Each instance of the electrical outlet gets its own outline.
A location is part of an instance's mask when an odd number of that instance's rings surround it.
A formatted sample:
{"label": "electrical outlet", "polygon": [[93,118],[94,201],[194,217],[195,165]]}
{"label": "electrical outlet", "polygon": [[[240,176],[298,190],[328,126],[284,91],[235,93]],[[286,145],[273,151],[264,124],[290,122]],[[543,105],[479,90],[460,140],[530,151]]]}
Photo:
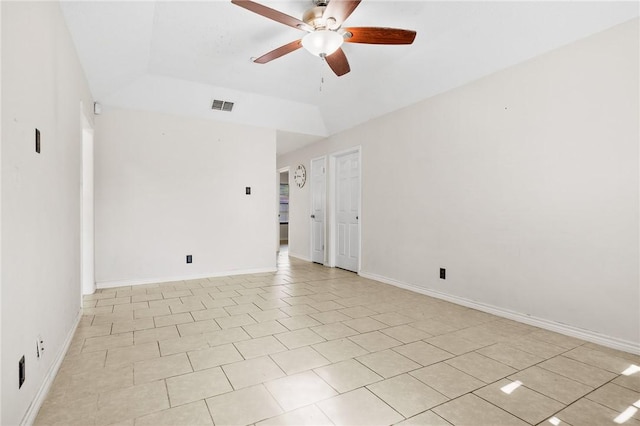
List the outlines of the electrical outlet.
{"label": "electrical outlet", "polygon": [[245,187],[245,194],[247,195],[251,195],[251,187]]}
{"label": "electrical outlet", "polygon": [[19,371],[18,370],[19,377],[19,389],[21,388],[26,379],[26,371],[25,360],[25,356],[23,355],[19,361],[19,367],[18,365]]}
{"label": "electrical outlet", "polygon": [[446,279],[446,269],[442,268],[440,268],[440,279]]}
{"label": "electrical outlet", "polygon": [[192,263],[192,255],[187,255],[186,258],[186,263],[188,264]]}

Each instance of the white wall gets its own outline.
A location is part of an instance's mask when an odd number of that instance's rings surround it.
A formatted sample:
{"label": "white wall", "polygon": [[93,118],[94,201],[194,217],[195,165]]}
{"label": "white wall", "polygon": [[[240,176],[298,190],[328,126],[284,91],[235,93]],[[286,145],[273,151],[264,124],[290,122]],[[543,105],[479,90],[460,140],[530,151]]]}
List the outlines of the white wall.
{"label": "white wall", "polygon": [[[277,167],[308,165],[311,158],[351,146],[362,145],[363,172],[362,213],[362,275],[438,292],[589,331],[594,336],[601,334],[618,346],[640,350],[639,219],[639,188],[638,23],[636,19],[477,81],[341,133],[315,145],[280,157]],[[290,241],[292,255],[309,258],[309,189],[293,188]],[[447,268],[447,280],[439,280],[439,267]]]}
{"label": "white wall", "polygon": [[[66,340],[73,331],[80,308],[80,205],[81,141],[80,102],[92,105],[86,81],[57,2],[1,2],[2,16],[2,40],[1,51],[2,73],[2,190],[2,303],[1,307],[2,365],[2,416],[0,423],[4,425],[19,424],[47,382],[57,359],[64,348]],[[18,389],[18,361],[24,354],[26,359],[26,380],[22,388]],[[45,351],[40,359],[36,359],[35,346],[38,334],[44,338]],[[41,154],[35,154],[34,136],[36,127],[41,130],[42,144]]]}
{"label": "white wall", "polygon": [[[275,131],[216,121],[105,107],[102,115],[96,117],[95,155],[96,261],[96,279],[99,287],[103,286],[275,269],[276,253],[274,242],[277,224],[274,215],[276,211]],[[193,255],[193,264],[186,264],[185,255]],[[251,187],[251,195],[244,194],[247,186]]]}

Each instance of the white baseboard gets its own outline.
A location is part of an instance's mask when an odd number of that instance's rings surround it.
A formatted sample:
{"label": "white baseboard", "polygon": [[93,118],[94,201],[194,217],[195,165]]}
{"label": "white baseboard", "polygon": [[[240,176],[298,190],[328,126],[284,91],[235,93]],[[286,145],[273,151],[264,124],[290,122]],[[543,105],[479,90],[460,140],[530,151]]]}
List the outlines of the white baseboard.
{"label": "white baseboard", "polygon": [[241,270],[223,271],[192,275],[182,276],[161,277],[140,279],[96,282],[96,287],[100,289],[117,287],[159,283],[177,281],[200,279],[215,277],[264,273],[277,271],[277,267],[271,267],[269,268],[261,268]]}
{"label": "white baseboard", "polygon": [[58,352],[37,393],[26,412],[20,424],[21,425],[32,425],[35,421],[38,413],[44,402],[53,382],[64,359],[74,336],[82,315],[82,311],[80,310],[64,342],[62,347]]}
{"label": "white baseboard", "polygon": [[640,344],[572,326],[545,319],[532,316],[489,305],[452,295],[420,287],[415,285],[402,282],[372,273],[360,272],[361,277],[372,279],[384,283],[457,304],[534,326],[605,346],[611,348],[635,354],[640,354]]}
{"label": "white baseboard", "polygon": [[289,252],[289,257],[291,257],[308,262],[312,262],[313,261],[309,258],[308,257],[297,254],[296,254]]}

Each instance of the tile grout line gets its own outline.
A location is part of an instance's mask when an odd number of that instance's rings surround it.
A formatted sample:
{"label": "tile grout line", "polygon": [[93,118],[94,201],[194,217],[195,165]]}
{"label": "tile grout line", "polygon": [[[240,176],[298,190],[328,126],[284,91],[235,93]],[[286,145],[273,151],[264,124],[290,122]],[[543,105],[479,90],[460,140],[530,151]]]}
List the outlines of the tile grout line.
{"label": "tile grout line", "polygon": [[[617,373],[616,376],[599,386],[591,390],[591,391],[570,403],[566,405],[563,409],[556,412],[551,416],[555,416],[569,407],[575,404],[580,400],[585,398],[594,403],[606,408],[616,411],[614,408],[610,407],[588,398],[587,397],[599,389],[609,384],[616,384],[612,382],[622,375],[621,373]],[[589,365],[588,363],[584,365]],[[576,361],[579,362],[581,361]]]}

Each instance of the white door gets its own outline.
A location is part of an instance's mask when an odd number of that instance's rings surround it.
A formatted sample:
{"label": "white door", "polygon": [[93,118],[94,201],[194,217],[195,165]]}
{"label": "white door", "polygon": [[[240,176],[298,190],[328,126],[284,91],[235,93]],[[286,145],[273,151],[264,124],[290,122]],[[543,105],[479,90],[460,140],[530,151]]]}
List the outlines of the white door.
{"label": "white door", "polygon": [[359,223],[360,189],[360,174],[359,153],[355,152],[336,157],[336,201],[335,205],[336,211],[336,266],[358,273],[359,249]]}
{"label": "white door", "polygon": [[314,262],[324,264],[325,258],[325,217],[326,183],[326,176],[325,157],[311,160],[311,260]]}

